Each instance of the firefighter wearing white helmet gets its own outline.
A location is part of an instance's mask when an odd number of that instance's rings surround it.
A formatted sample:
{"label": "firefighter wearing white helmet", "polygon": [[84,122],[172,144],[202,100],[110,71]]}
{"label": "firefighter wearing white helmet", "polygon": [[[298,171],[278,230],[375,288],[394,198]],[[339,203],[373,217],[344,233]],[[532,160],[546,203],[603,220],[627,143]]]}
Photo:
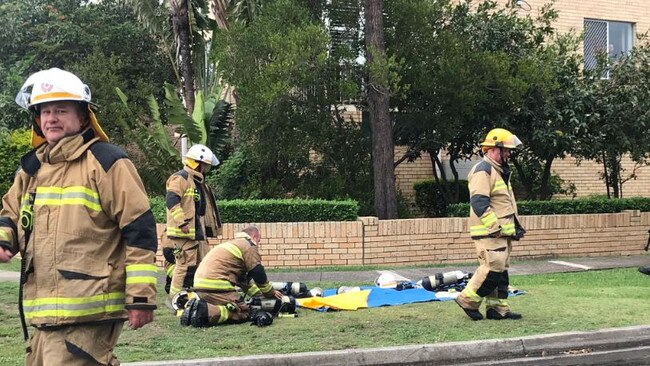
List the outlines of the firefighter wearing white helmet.
{"label": "firefighter wearing white helmet", "polygon": [[170,268],[173,263],[175,269],[169,271],[172,276],[168,278],[170,298],[183,289],[192,288],[194,275],[198,265],[210,249],[206,238],[217,237],[221,232],[221,222],[214,194],[210,187],[205,183],[205,173],[213,166],[220,164],[213,152],[206,146],[198,144],[192,146],[185,156],[183,169],[171,175],[166,184],[166,198],[167,218],[166,235],[168,240],[164,240],[163,253],[166,260],[165,267]]}
{"label": "firefighter wearing white helmet", "polygon": [[521,319],[521,314],[511,312],[507,301],[509,280],[508,270],[512,242],[523,237],[525,231],[519,222],[517,206],[511,184],[511,172],[508,165],[511,150],[520,146],[522,142],[508,130],[497,128],[490,131],[481,144],[485,157],[471,169],[468,176],[470,196],[470,215],[469,220],[470,234],[475,244],[478,255],[479,265],[465,288],[455,301],[473,321],[484,319],[479,309],[485,298],[486,318],[495,320],[510,319]]}
{"label": "firefighter wearing white helmet", "polygon": [[[134,166],[123,151],[109,142],[88,105],[91,101],[90,89],[73,74],[59,69],[50,69],[31,74],[15,98],[18,104],[33,111],[35,117],[32,136],[33,150],[23,156],[13,184],[2,200],[0,215],[0,262],[5,262],[20,251],[23,267],[21,283],[20,315],[34,327],[26,357],[26,365],[65,365],[118,364],[113,352],[126,318],[132,328],[136,329],[152,321],[156,302],[156,276],[155,255],[157,248],[156,227],[145,190]],[[23,334],[28,338],[26,326]]]}

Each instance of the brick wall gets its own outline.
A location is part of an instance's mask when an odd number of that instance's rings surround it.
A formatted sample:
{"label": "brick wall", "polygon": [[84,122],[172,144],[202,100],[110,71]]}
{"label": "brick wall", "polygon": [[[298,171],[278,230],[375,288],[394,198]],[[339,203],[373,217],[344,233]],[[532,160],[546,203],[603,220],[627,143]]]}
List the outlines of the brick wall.
{"label": "brick wall", "polygon": [[[263,238],[259,248],[264,265],[269,268],[297,268],[326,266],[371,265],[393,266],[398,265],[459,263],[475,261],[474,245],[467,233],[467,218],[438,218],[395,220],[379,220],[375,217],[362,217],[358,221],[346,222],[322,222],[268,223],[258,224]],[[650,226],[650,212],[628,211],[622,213],[612,214],[535,216],[521,217],[522,224],[528,231],[526,238],[516,243],[513,249],[513,256],[517,259],[526,259],[550,257],[593,256],[613,256],[642,254],[647,238],[647,231]],[[247,224],[225,224],[222,239],[209,241],[211,245],[233,238],[234,233],[244,228]],[[162,264],[162,256],[159,252],[158,259]]]}

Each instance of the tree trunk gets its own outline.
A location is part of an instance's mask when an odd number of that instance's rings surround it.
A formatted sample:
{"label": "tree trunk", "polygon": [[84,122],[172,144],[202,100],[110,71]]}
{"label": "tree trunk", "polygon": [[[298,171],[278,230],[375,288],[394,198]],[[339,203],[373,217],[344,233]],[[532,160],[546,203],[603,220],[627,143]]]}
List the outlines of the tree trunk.
{"label": "tree trunk", "polygon": [[[389,96],[387,88],[379,77],[370,73],[367,86],[368,104],[372,134],[372,149],[375,198],[375,212],[379,219],[390,219],[397,218],[397,200],[396,187],[393,164],[394,158],[394,150],[392,126],[389,115]],[[385,51],[383,21],[383,0],[365,0],[365,15],[366,27],[365,36],[368,64],[372,65],[376,58],[385,58]]]}
{"label": "tree trunk", "polygon": [[182,88],[183,97],[187,111],[191,115],[193,111],[195,100],[194,71],[192,63],[191,50],[191,33],[189,21],[188,6],[188,0],[173,0],[170,2],[172,14],[172,22],[174,35],[176,39],[178,49],[177,52],[179,66],[183,83]]}

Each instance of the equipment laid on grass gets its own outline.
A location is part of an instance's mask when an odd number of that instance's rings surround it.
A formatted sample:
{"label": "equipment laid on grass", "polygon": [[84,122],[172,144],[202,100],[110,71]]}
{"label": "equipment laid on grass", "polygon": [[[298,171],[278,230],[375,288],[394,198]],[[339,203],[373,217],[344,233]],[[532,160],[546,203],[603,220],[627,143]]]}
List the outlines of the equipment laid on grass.
{"label": "equipment laid on grass", "polygon": [[459,270],[441,273],[439,272],[432,276],[428,276],[419,281],[418,281],[417,285],[429,291],[438,291],[448,289],[456,286],[467,281],[473,275],[470,273],[468,273]]}

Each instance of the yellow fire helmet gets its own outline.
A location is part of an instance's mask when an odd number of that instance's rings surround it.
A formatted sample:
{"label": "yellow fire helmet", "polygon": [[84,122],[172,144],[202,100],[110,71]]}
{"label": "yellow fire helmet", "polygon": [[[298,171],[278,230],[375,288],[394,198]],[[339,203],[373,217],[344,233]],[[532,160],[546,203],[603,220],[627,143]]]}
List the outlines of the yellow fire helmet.
{"label": "yellow fire helmet", "polygon": [[196,144],[191,147],[187,152],[185,158],[185,165],[189,166],[190,168],[195,169],[198,167],[198,162],[202,162],[210,165],[215,166],[219,165],[219,161],[214,154],[209,148],[204,145]]}
{"label": "yellow fire helmet", "polygon": [[[88,106],[88,111],[90,126],[95,132],[97,137],[103,141],[109,141],[108,137],[99,124],[91,107],[91,95],[90,88],[86,85],[75,75],[70,72],[55,68],[37,72],[28,77],[18,93],[15,100],[17,104],[26,109],[36,112],[39,104],[57,101],[72,101],[85,102]],[[40,130],[40,115],[35,112],[35,126],[32,127],[31,145],[36,148],[46,142],[44,136]]]}
{"label": "yellow fire helmet", "polygon": [[486,136],[484,141],[480,143],[484,151],[491,147],[500,147],[512,149],[519,147],[522,143],[516,135],[505,129],[500,128],[496,128],[489,131]]}

